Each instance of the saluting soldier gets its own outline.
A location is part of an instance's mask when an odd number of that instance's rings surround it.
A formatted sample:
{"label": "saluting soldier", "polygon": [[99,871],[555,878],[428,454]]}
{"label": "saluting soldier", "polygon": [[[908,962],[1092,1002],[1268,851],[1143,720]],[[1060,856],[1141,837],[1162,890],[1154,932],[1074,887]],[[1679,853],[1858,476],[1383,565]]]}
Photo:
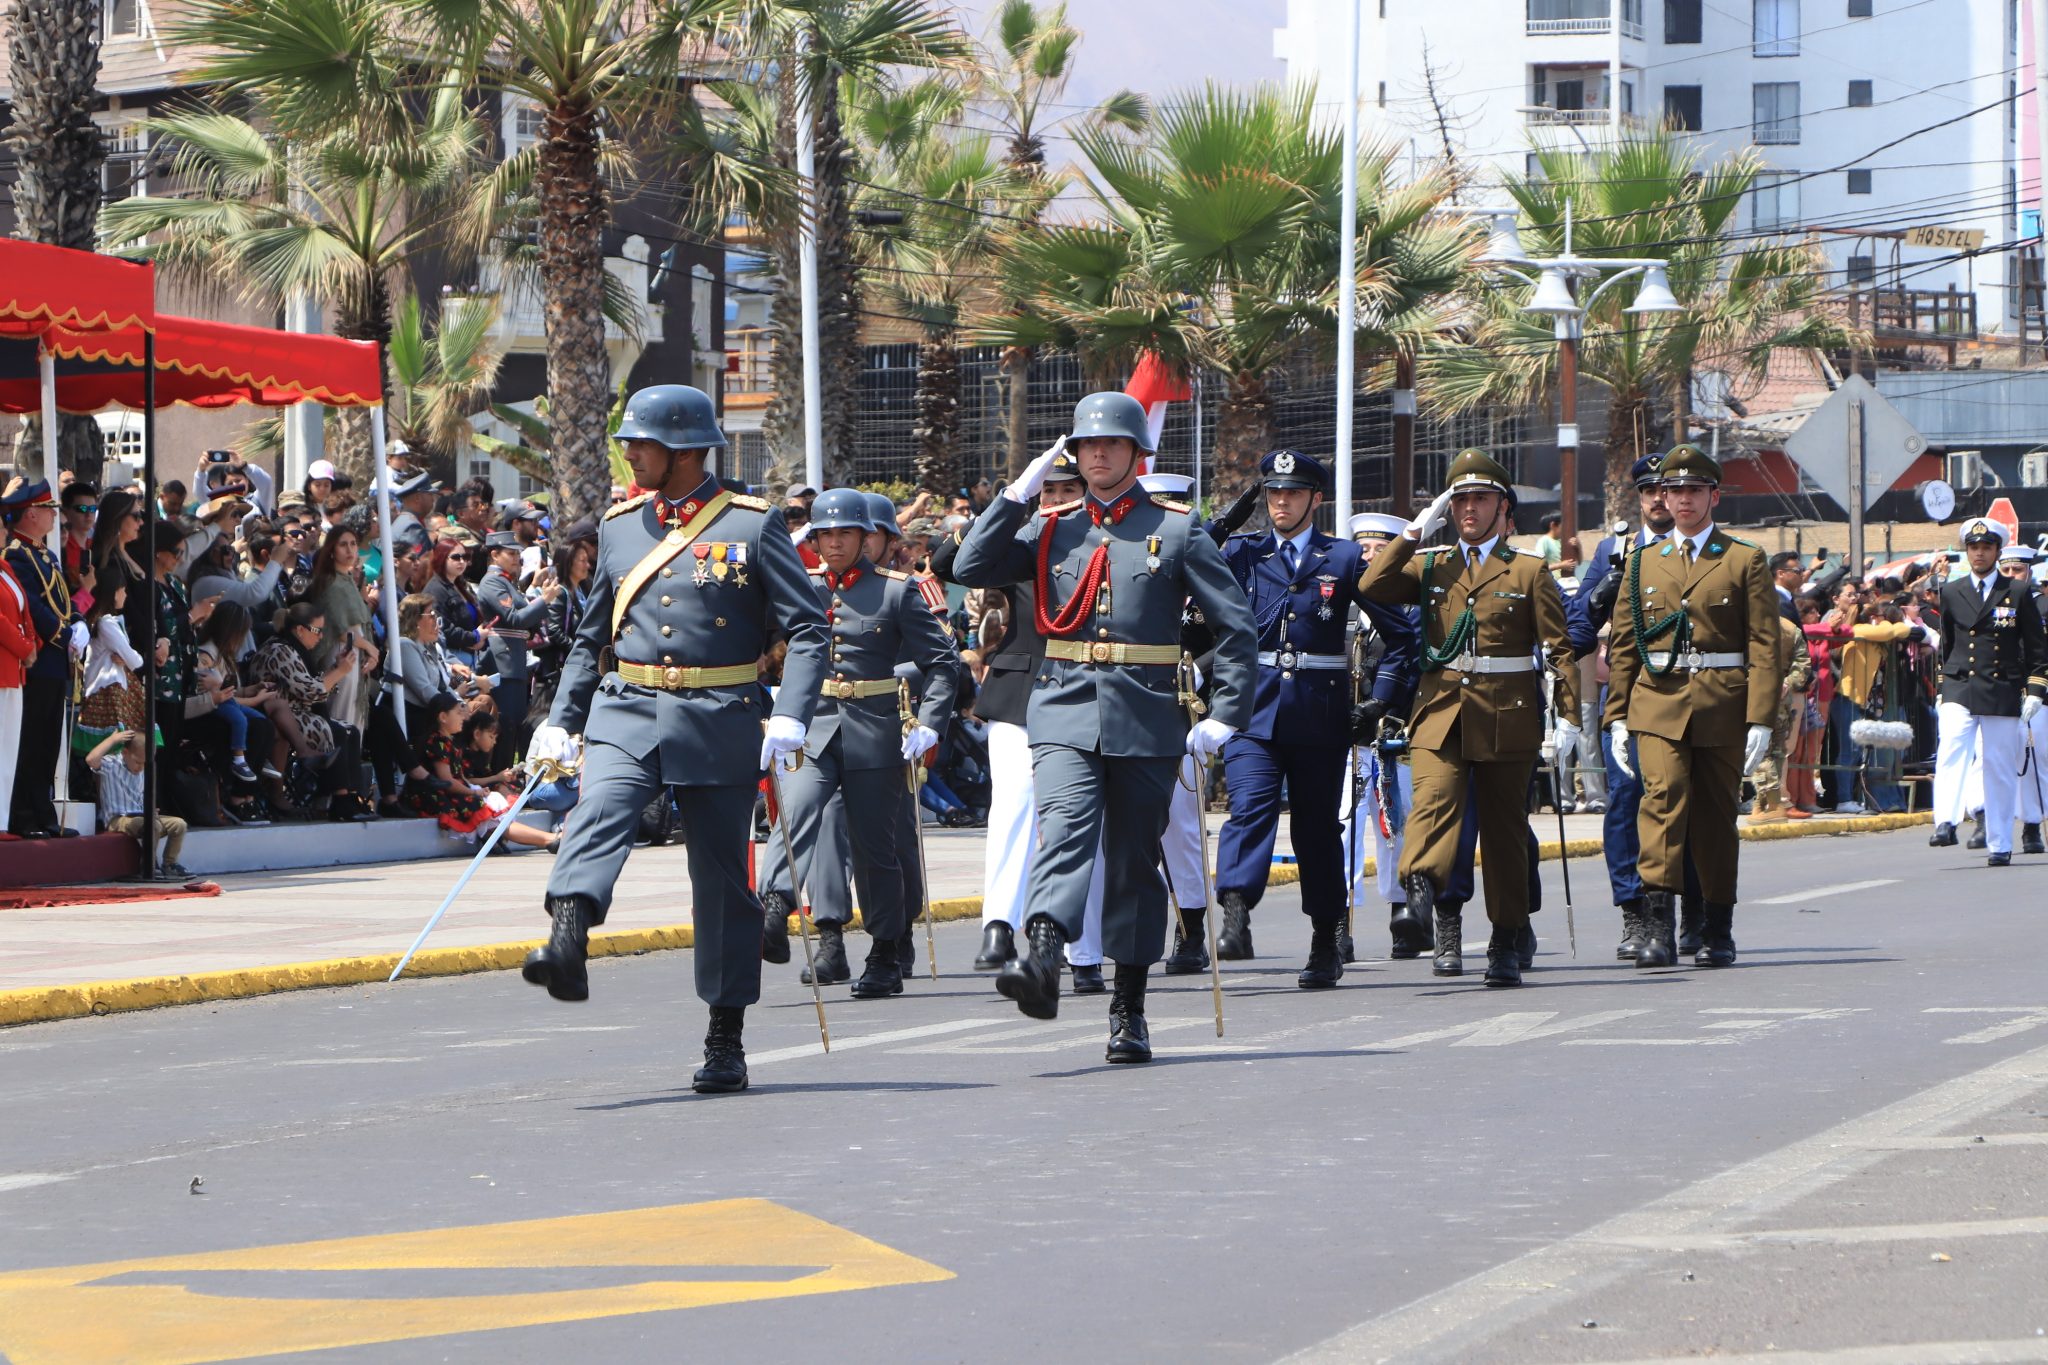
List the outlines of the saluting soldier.
{"label": "saluting soldier", "polygon": [[[914,807],[905,768],[935,746],[949,718],[954,693],[953,648],[944,630],[904,572],[881,569],[864,553],[863,539],[873,526],[863,493],[847,487],[822,492],[812,507],[807,533],[822,565],[811,572],[830,630],[830,654],[820,702],[803,750],[806,762],[781,779],[793,845],[807,886],[844,875],[842,867],[821,865],[817,831],[830,797],[842,796],[854,885],[872,943],[863,973],[851,989],[856,998],[880,998],[903,991],[900,945],[909,935],[899,835],[906,805]],[[905,658],[921,666],[926,681],[917,720],[906,728],[899,713],[896,663]],[[818,918],[821,953],[844,957],[844,923]]]}
{"label": "saluting soldier", "polygon": [[27,619],[36,652],[27,667],[23,686],[19,749],[12,787],[9,820],[12,832],[25,837],[54,837],[63,831],[53,798],[55,774],[64,735],[64,710],[72,685],[71,627],[78,618],[60,560],[47,549],[47,540],[59,510],[48,481],[17,479],[0,498],[0,519],[11,538],[4,543],[7,562],[27,598]]}
{"label": "saluting soldier", "polygon": [[1638,967],[1670,966],[1677,960],[1677,903],[1688,853],[1698,874],[1705,919],[1695,965],[1725,967],[1737,958],[1732,926],[1740,845],[1736,823],[1742,779],[1762,762],[1769,749],[1782,683],[1778,600],[1764,551],[1713,524],[1722,472],[1718,464],[1696,446],[1680,445],[1665,457],[1659,476],[1674,528],[1659,546],[1630,555],[1610,630],[1610,684],[1604,717],[1617,767],[1640,776],[1639,857],[1649,935],[1635,956]]}
{"label": "saluting soldier", "polygon": [[1941,590],[1940,700],[1937,710],[1939,738],[1935,784],[1935,830],[1930,843],[1938,847],[1956,844],[1956,826],[1965,815],[1964,772],[1974,755],[1981,773],[1988,866],[2009,866],[2025,730],[2041,713],[2048,690],[2048,653],[2039,606],[2030,583],[1998,573],[1996,564],[2007,535],[2003,525],[1980,516],[1964,521],[1959,534],[1969,572],[1950,579]]}
{"label": "saluting soldier", "polygon": [[[586,1000],[588,930],[602,922],[646,804],[664,785],[672,788],[689,852],[697,994],[711,1007],[704,1066],[692,1077],[695,1090],[714,1093],[742,1090],[748,1085],[742,1037],[744,1008],[759,999],[763,911],[749,889],[745,858],[758,776],[774,758],[801,750],[824,682],[829,640],[819,601],[778,511],[764,500],[726,490],[705,468],[709,450],[726,446],[710,397],[691,386],[661,385],[633,393],[617,433],[638,486],[653,490],[613,507],[602,522],[587,611],[564,665],[549,724],[535,731],[530,753],[541,760],[573,759],[577,733],[583,741],[580,799],[571,813],[545,895],[554,933],[525,963],[524,976],[560,1000]],[[787,640],[782,686],[771,710],[763,705],[758,663],[776,634]]]}
{"label": "saluting soldier", "polygon": [[[1116,962],[1108,1060],[1139,1063],[1152,1058],[1143,1004],[1149,967],[1162,955],[1167,914],[1157,855],[1181,752],[1208,759],[1249,719],[1256,650],[1248,609],[1218,550],[1184,506],[1155,500],[1136,484],[1141,457],[1152,448],[1143,408],[1126,394],[1102,393],[1081,400],[1070,436],[1031,463],[972,528],[955,559],[956,577],[967,586],[998,587],[1030,576],[1037,592],[1032,625],[1045,639],[1045,662],[1028,711],[1041,844],[1032,867],[1026,927],[1031,952],[1003,967],[997,988],[1033,1018],[1056,1017],[1062,946],[1080,933],[1099,843],[1104,867],[1104,952]],[[1189,730],[1176,685],[1183,607],[1192,597],[1217,635],[1210,714]],[[1058,452],[1070,441],[1088,492],[1079,503],[1031,517],[1028,509]]]}
{"label": "saluting soldier", "polygon": [[1258,677],[1251,720],[1224,748],[1224,765],[1231,813],[1219,836],[1217,898],[1224,916],[1217,950],[1225,960],[1253,957],[1249,917],[1266,889],[1284,789],[1289,806],[1292,845],[1299,867],[1302,907],[1311,924],[1311,950],[1297,984],[1306,990],[1333,987],[1344,973],[1338,939],[1347,910],[1339,809],[1352,724],[1351,660],[1346,650],[1348,618],[1354,602],[1389,648],[1372,690],[1378,710],[1391,704],[1415,633],[1398,608],[1368,600],[1358,590],[1365,562],[1357,544],[1322,533],[1312,522],[1329,486],[1322,462],[1302,452],[1282,448],[1266,455],[1259,466],[1270,530],[1231,537],[1223,556],[1249,601],[1258,643]]}
{"label": "saluting soldier", "polygon": [[[1540,556],[1518,554],[1505,539],[1514,496],[1509,472],[1484,452],[1468,448],[1449,465],[1446,490],[1367,566],[1360,592],[1374,602],[1421,605],[1421,678],[1409,728],[1415,804],[1407,825],[1401,868],[1409,908],[1435,907],[1436,975],[1462,974],[1462,912],[1439,901],[1452,880],[1469,791],[1477,817],[1487,912],[1491,925],[1485,983],[1506,988],[1522,984],[1519,941],[1528,924],[1530,862],[1526,797],[1543,736],[1542,659],[1555,668],[1558,713],[1576,715],[1578,690],[1560,590]],[[1453,547],[1417,554],[1420,541],[1445,524],[1448,515],[1459,539]]]}

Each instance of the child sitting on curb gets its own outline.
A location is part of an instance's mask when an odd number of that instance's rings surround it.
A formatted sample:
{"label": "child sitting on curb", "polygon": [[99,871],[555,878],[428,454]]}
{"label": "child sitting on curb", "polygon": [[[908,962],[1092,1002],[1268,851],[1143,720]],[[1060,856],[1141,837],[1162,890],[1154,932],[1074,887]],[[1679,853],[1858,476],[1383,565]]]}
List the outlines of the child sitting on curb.
{"label": "child sitting on curb", "polygon": [[[123,727],[106,736],[87,756],[87,764],[98,777],[98,812],[102,826],[109,831],[141,839],[144,833],[144,742],[141,732]],[[192,875],[178,860],[187,831],[186,821],[178,817],[159,813],[157,824],[164,841],[161,874],[167,878],[186,879]]]}

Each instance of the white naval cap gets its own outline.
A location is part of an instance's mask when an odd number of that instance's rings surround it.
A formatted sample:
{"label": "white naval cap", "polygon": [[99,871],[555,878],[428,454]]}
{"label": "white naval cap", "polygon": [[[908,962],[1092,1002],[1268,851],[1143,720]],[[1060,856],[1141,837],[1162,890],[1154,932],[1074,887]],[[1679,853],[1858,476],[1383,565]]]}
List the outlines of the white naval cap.
{"label": "white naval cap", "polygon": [[2031,564],[2037,557],[2036,549],[2021,542],[2014,542],[2003,547],[1999,555],[1999,562],[2006,563]]}
{"label": "white naval cap", "polygon": [[1369,535],[1391,538],[1404,532],[1408,523],[1401,517],[1384,513],[1360,513],[1351,517],[1348,524],[1348,534],[1353,538]]}
{"label": "white naval cap", "polygon": [[1996,539],[2001,546],[2005,545],[2009,538],[2007,530],[2004,525],[1983,516],[1975,516],[1964,521],[1958,529],[1958,543],[1966,546],[1973,539],[1989,536]]}
{"label": "white naval cap", "polygon": [[1136,482],[1149,494],[1184,496],[1192,493],[1194,481],[1191,475],[1160,472],[1141,474]]}

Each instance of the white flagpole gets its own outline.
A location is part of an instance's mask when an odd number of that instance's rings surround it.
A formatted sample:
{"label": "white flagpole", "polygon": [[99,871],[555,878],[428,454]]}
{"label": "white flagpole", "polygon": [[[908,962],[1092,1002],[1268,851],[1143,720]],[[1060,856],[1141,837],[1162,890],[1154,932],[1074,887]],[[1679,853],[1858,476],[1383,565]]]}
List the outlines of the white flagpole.
{"label": "white flagpole", "polygon": [[1337,327],[1334,522],[1336,535],[1344,536],[1353,507],[1353,401],[1355,382],[1356,247],[1359,73],[1359,10],[1364,0],[1351,0],[1347,8],[1348,81],[1345,108],[1345,125]]}

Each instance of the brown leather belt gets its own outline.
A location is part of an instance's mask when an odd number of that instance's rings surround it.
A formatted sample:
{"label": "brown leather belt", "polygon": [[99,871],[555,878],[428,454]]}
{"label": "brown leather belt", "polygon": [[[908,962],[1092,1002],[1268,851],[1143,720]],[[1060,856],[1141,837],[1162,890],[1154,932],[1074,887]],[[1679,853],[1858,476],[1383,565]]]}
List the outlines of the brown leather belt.
{"label": "brown leather belt", "polygon": [[898,681],[893,676],[885,679],[861,680],[840,678],[822,680],[820,692],[823,697],[838,700],[847,700],[896,693],[898,689]]}
{"label": "brown leather belt", "polygon": [[1174,665],[1180,662],[1182,651],[1178,644],[1152,645],[1106,641],[1064,640],[1048,640],[1045,649],[1046,657],[1066,661],[1113,665]]}
{"label": "brown leather belt", "polygon": [[636,685],[672,691],[735,686],[757,682],[759,674],[755,663],[708,667],[651,665],[621,660],[616,663],[616,671],[623,680]]}

